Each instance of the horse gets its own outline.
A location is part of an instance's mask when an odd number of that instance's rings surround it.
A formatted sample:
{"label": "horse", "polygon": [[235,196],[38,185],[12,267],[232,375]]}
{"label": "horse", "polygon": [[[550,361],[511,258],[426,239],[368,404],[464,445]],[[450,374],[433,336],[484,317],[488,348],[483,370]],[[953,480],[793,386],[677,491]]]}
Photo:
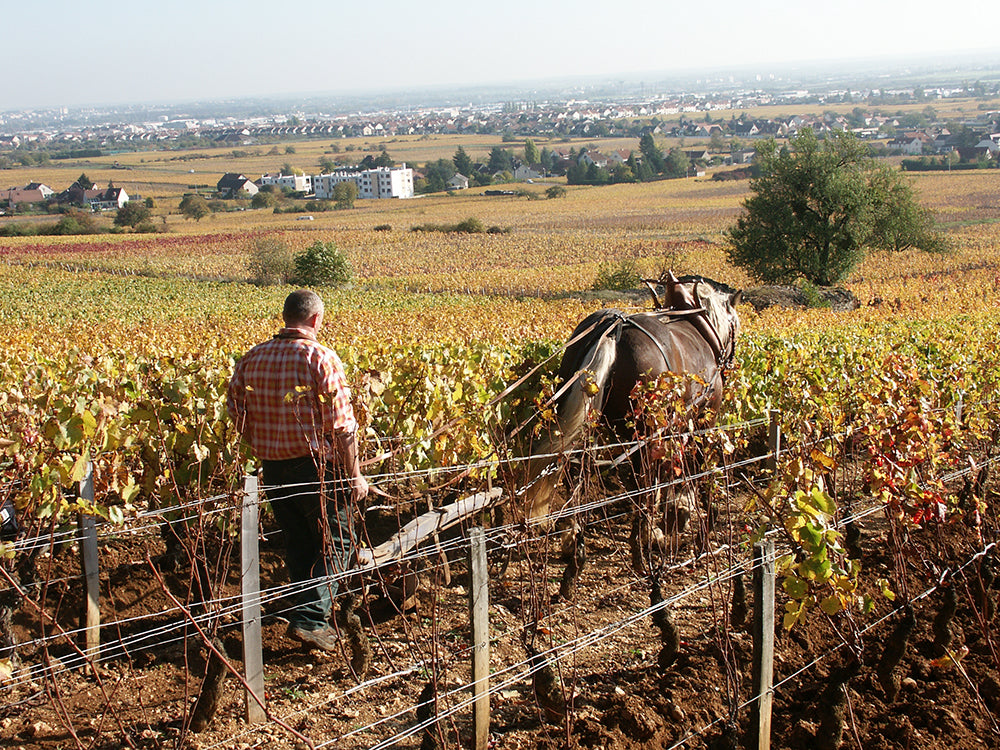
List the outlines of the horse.
{"label": "horse", "polygon": [[[679,386],[685,414],[707,424],[713,423],[723,397],[725,373],[733,365],[740,322],[736,308],[743,293],[706,279],[691,276],[679,281],[672,273],[657,280],[644,280],[653,297],[654,310],[630,314],[614,309],[603,309],[590,314],[575,328],[562,357],[552,402],[553,417],[531,448],[532,456],[527,465],[527,489],[524,493],[524,518],[535,522],[549,517],[552,498],[566,463],[561,457],[581,445],[587,425],[595,421],[625,445],[638,443],[639,448],[629,448],[612,463],[630,463],[637,478],[647,471],[657,457],[642,440],[657,437],[635,420],[643,388],[663,377],[678,376],[684,380]],[[640,568],[638,527],[633,523],[633,564]],[[683,528],[691,511],[679,508],[674,522]],[[656,292],[658,285],[666,289],[663,301]],[[683,432],[674,425],[667,430]]]}

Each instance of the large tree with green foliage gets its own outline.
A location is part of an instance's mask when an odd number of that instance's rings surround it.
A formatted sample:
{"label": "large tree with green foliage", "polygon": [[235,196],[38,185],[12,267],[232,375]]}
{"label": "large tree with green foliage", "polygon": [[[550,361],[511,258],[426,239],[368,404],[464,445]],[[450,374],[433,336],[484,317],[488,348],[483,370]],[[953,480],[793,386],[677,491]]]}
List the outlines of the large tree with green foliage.
{"label": "large tree with green foliage", "polygon": [[151,210],[142,203],[135,201],[129,201],[119,208],[114,220],[114,225],[122,227],[128,226],[133,228],[142,223],[151,221]]}
{"label": "large tree with green foliage", "polygon": [[781,283],[801,279],[823,286],[842,282],[868,251],[916,249],[939,252],[946,247],[943,239],[933,228],[929,211],[920,206],[902,174],[870,158],[866,145],[848,133],[839,133],[821,141],[808,128],[781,148],[772,139],[758,145],[756,164],[762,175],[751,182],[752,193],[744,202],[744,212],[727,231],[729,260],[765,283]]}
{"label": "large tree with green foliage", "polygon": [[440,192],[446,189],[448,183],[456,173],[454,164],[451,160],[442,158],[436,161],[427,163],[424,170],[425,176],[425,181],[423,187],[423,192]]}
{"label": "large tree with green foliage", "polygon": [[664,172],[665,163],[663,154],[661,150],[656,144],[655,140],[651,134],[647,133],[641,137],[639,147],[644,161],[652,171],[657,174]]}
{"label": "large tree with green foliage", "polygon": [[294,267],[293,282],[303,286],[339,286],[349,283],[353,277],[353,270],[345,254],[337,248],[334,242],[323,242],[318,240],[306,249],[295,254],[293,259]]}
{"label": "large tree with green foliage", "polygon": [[350,209],[354,207],[354,203],[358,194],[358,186],[355,181],[351,180],[335,184],[333,191],[333,197],[335,201],[335,207],[338,209]]}
{"label": "large tree with green foliage", "polygon": [[454,155],[452,161],[456,171],[469,178],[472,174],[473,168],[473,163],[471,158],[460,144]]}
{"label": "large tree with green foliage", "polygon": [[506,171],[513,171],[514,167],[512,153],[500,147],[493,147],[490,152],[488,164],[488,169],[491,174]]}
{"label": "large tree with green foliage", "polygon": [[179,205],[180,212],[187,218],[196,220],[196,222],[208,215],[211,211],[205,198],[198,194],[189,194],[184,196]]}
{"label": "large tree with green foliage", "polygon": [[668,155],[664,158],[663,162],[664,166],[663,171],[666,176],[671,177],[678,178],[687,176],[691,161],[683,150],[679,149],[671,149]]}
{"label": "large tree with green foliage", "polygon": [[531,165],[538,164],[540,159],[539,151],[532,139],[528,138],[525,142],[524,150],[525,162]]}

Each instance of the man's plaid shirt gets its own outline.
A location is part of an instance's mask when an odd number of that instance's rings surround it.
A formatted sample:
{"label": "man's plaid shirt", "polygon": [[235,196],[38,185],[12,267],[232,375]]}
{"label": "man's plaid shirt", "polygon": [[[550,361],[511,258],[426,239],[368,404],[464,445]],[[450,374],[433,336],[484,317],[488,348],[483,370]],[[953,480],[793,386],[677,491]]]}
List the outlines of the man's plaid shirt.
{"label": "man's plaid shirt", "polygon": [[312,455],[331,456],[330,439],[334,433],[354,433],[357,428],[343,366],[336,353],[320,344],[304,330],[286,327],[273,339],[253,347],[237,364],[227,390],[227,408],[238,429],[248,441],[259,460],[282,460]]}

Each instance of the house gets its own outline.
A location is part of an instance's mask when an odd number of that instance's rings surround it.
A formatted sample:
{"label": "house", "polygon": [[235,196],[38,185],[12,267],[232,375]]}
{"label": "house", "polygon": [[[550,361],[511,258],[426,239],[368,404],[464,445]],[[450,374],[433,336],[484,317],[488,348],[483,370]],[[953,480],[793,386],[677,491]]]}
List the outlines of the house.
{"label": "house", "polygon": [[265,174],[256,182],[260,186],[273,185],[281,189],[287,189],[293,192],[312,193],[312,175],[294,174],[287,175],[280,173],[277,174]]}
{"label": "house", "polygon": [[413,181],[413,170],[404,164],[400,167],[379,167],[365,170],[355,169],[339,169],[330,174],[313,175],[312,182],[315,196],[319,201],[332,199],[335,186],[341,182],[354,181],[358,188],[358,198],[369,199],[396,198],[412,198],[414,194]]}
{"label": "house", "polygon": [[117,188],[110,184],[106,190],[101,190],[85,191],[94,195],[84,198],[93,211],[114,210],[119,209],[129,201],[129,197],[123,188]]}
{"label": "house", "polygon": [[993,154],[988,147],[981,147],[977,145],[972,147],[957,147],[954,149],[957,153],[961,162],[976,162],[982,159],[988,160],[993,158]]}
{"label": "house", "polygon": [[615,164],[626,164],[632,155],[632,149],[618,149],[613,151],[609,155],[609,161]]}
{"label": "house", "polygon": [[461,190],[468,189],[469,185],[469,178],[457,172],[446,184],[446,188],[449,190]]}
{"label": "house", "polygon": [[906,133],[904,135],[891,140],[887,144],[888,148],[893,149],[898,149],[903,153],[909,155],[918,155],[923,153],[925,147],[931,145],[931,140],[925,133]]}
{"label": "house", "polygon": [[746,123],[740,122],[735,122],[732,127],[732,133],[735,137],[746,138],[757,136],[760,132],[760,130],[755,122]]}
{"label": "house", "polygon": [[54,195],[54,191],[43,183],[31,182],[20,188],[16,187],[9,188],[6,192],[6,198],[11,208],[21,203],[36,203],[41,202]]}
{"label": "house", "polygon": [[609,159],[610,158],[597,151],[585,151],[577,160],[589,166],[594,165],[602,169],[607,167]]}
{"label": "house", "polygon": [[515,168],[513,175],[515,181],[519,181],[532,180],[541,178],[543,174],[529,165],[520,162]]}
{"label": "house", "polygon": [[218,181],[216,191],[225,198],[252,197],[259,192],[258,186],[244,175],[233,173],[227,173]]}
{"label": "house", "polygon": [[684,154],[692,163],[700,160],[707,162],[711,159],[711,155],[706,149],[695,149],[693,150],[687,150],[683,151]]}
{"label": "house", "polygon": [[1000,152],[1000,144],[992,135],[991,137],[981,139],[975,146],[976,149],[981,151],[990,158],[995,158],[998,152]]}
{"label": "house", "polygon": [[226,132],[216,138],[215,143],[219,145],[237,146],[238,145],[250,145],[254,142],[248,129],[244,128],[239,130]]}

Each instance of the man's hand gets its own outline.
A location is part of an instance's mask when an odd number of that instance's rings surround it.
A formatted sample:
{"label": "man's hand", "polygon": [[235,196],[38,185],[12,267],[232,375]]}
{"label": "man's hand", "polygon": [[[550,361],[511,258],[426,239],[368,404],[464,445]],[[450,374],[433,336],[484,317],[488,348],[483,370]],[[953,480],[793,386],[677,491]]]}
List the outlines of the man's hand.
{"label": "man's hand", "polygon": [[369,495],[369,485],[366,479],[361,473],[357,453],[357,445],[355,433],[341,433],[336,436],[338,441],[339,457],[344,467],[350,475],[350,484],[354,501],[360,504]]}
{"label": "man's hand", "polygon": [[369,485],[365,477],[361,475],[351,477],[350,482],[354,501],[360,504],[369,495]]}

